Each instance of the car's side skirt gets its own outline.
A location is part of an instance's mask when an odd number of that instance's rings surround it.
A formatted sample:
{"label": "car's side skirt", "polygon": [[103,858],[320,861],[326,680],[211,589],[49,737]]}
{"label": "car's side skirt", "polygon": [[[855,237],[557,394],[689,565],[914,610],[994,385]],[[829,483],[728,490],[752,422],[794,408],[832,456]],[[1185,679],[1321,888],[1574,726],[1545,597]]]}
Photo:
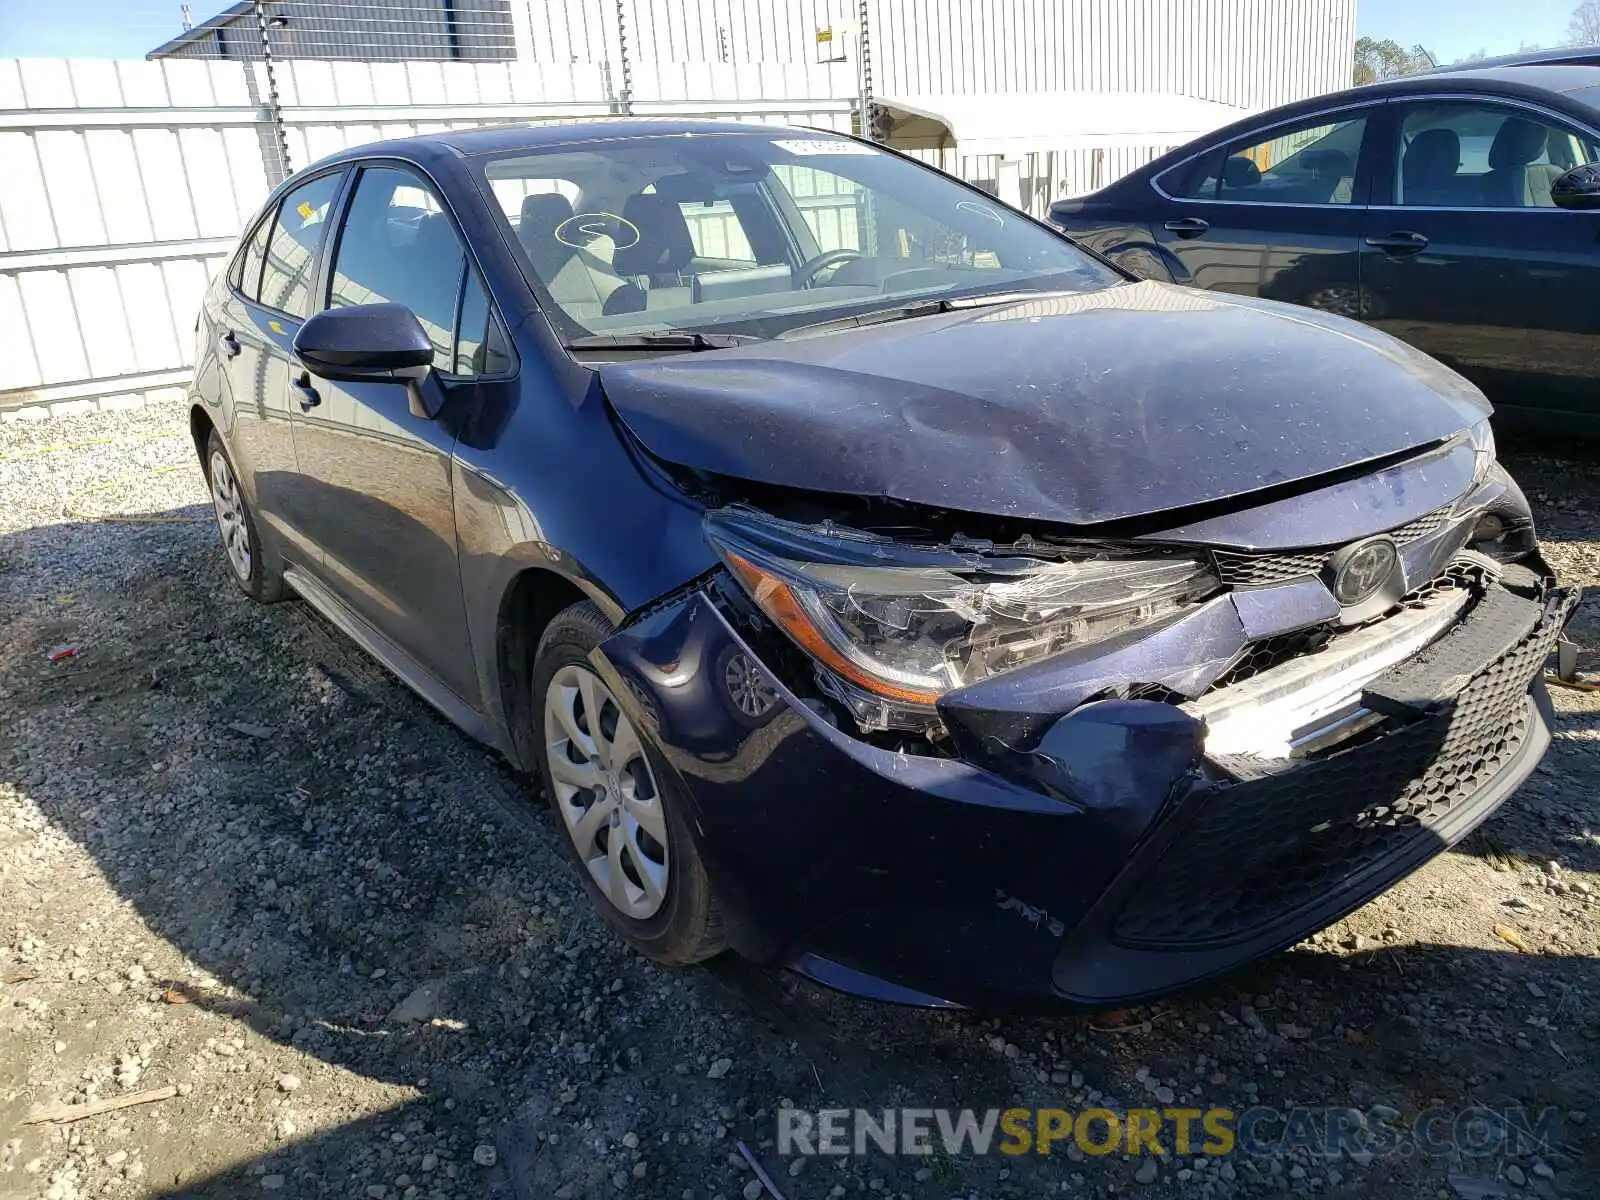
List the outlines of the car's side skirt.
{"label": "car's side skirt", "polygon": [[287,565],[284,571],[284,580],[295,593],[459,728],[474,738],[498,749],[503,749],[493,726],[440,682],[406,651],[347,605],[321,581],[297,566]]}

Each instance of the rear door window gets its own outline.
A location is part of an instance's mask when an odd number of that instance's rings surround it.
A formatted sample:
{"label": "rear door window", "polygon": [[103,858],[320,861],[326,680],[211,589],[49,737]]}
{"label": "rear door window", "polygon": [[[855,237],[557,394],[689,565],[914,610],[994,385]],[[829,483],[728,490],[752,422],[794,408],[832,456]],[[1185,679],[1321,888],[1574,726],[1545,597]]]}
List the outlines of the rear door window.
{"label": "rear door window", "polygon": [[1242,203],[1345,205],[1355,203],[1355,179],[1367,123],[1365,115],[1330,121],[1325,115],[1297,126],[1273,129],[1269,136],[1240,140],[1165,173],[1160,180],[1162,188],[1175,198]]}
{"label": "rear door window", "polygon": [[268,237],[276,214],[259,221],[235,267],[231,282],[243,295],[252,300],[259,300],[260,284]]}
{"label": "rear door window", "polygon": [[338,190],[342,175],[336,172],[312,180],[285,196],[272,223],[272,231],[266,245],[258,300],[264,305],[299,318],[310,314],[311,290],[318,250],[326,227],[329,208]]}

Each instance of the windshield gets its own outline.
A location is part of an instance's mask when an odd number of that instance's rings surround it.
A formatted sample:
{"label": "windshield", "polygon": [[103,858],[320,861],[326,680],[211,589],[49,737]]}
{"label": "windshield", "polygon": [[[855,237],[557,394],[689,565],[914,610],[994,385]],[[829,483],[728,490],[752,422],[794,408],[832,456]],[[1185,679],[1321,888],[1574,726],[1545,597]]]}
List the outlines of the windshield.
{"label": "windshield", "polygon": [[523,267],[564,337],[678,330],[777,336],[788,329],[923,298],[960,298],[992,292],[1097,290],[1120,282],[1122,277],[1051,232],[947,176],[852,140],[788,130],[745,134],[669,135],[592,142],[481,160],[484,179],[520,250]]}

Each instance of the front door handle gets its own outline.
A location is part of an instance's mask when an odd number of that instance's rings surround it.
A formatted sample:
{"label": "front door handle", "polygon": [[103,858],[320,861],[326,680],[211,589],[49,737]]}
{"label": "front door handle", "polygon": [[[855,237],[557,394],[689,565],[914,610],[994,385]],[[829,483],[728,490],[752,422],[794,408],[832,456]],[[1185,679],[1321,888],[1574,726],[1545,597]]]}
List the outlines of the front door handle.
{"label": "front door handle", "polygon": [[1208,222],[1198,217],[1186,217],[1172,219],[1165,222],[1164,227],[1167,231],[1174,233],[1183,238],[1190,238],[1198,236],[1208,231],[1210,227]]}
{"label": "front door handle", "polygon": [[239,356],[242,348],[233,331],[229,330],[223,333],[219,340],[221,347],[229,359]]}
{"label": "front door handle", "polygon": [[1423,250],[1429,245],[1429,239],[1424,235],[1411,231],[1397,231],[1381,237],[1369,237],[1365,239],[1366,244],[1392,255],[1405,255],[1414,254]]}
{"label": "front door handle", "polygon": [[309,373],[302,373],[299,379],[295,380],[292,386],[297,395],[302,412],[307,412],[321,403],[321,398],[318,392],[311,384]]}

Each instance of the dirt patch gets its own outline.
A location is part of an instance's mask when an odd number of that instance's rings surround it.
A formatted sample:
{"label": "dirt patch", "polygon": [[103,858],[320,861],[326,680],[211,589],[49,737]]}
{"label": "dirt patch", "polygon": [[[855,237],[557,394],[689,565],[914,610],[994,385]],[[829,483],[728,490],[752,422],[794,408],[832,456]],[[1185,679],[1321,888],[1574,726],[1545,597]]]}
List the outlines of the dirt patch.
{"label": "dirt patch", "polygon": [[[1280,1193],[1389,1196],[1600,1195],[1595,1091],[1600,1036],[1600,701],[1563,690],[1557,739],[1539,772],[1481,833],[1321,937],[1218,985],[1115,1019],[1003,1018],[889,1009],[830,994],[787,974],[726,962],[667,973],[625,951],[589,911],[551,818],[530,785],[458,733],[300,604],[255,607],[228,583],[180,410],[0,430],[0,1137],[0,1196],[187,1195],[754,1197],[763,1193],[736,1144],[743,1140],[789,1200],[839,1196],[1244,1195]],[[1523,1158],[1395,1155],[1364,1162],[1307,1156],[1141,1161],[1120,1154],[785,1160],[775,1153],[776,1108],[1160,1105],[1389,1105],[1402,1123],[1430,1105],[1555,1108],[1563,1144]],[[1600,464],[1535,456],[1511,460],[1539,511],[1550,554],[1573,583],[1600,583]],[[36,1107],[95,1102],[168,1086],[171,1096],[66,1124],[24,1124]],[[1575,629],[1600,646],[1600,605],[1585,604]]]}

